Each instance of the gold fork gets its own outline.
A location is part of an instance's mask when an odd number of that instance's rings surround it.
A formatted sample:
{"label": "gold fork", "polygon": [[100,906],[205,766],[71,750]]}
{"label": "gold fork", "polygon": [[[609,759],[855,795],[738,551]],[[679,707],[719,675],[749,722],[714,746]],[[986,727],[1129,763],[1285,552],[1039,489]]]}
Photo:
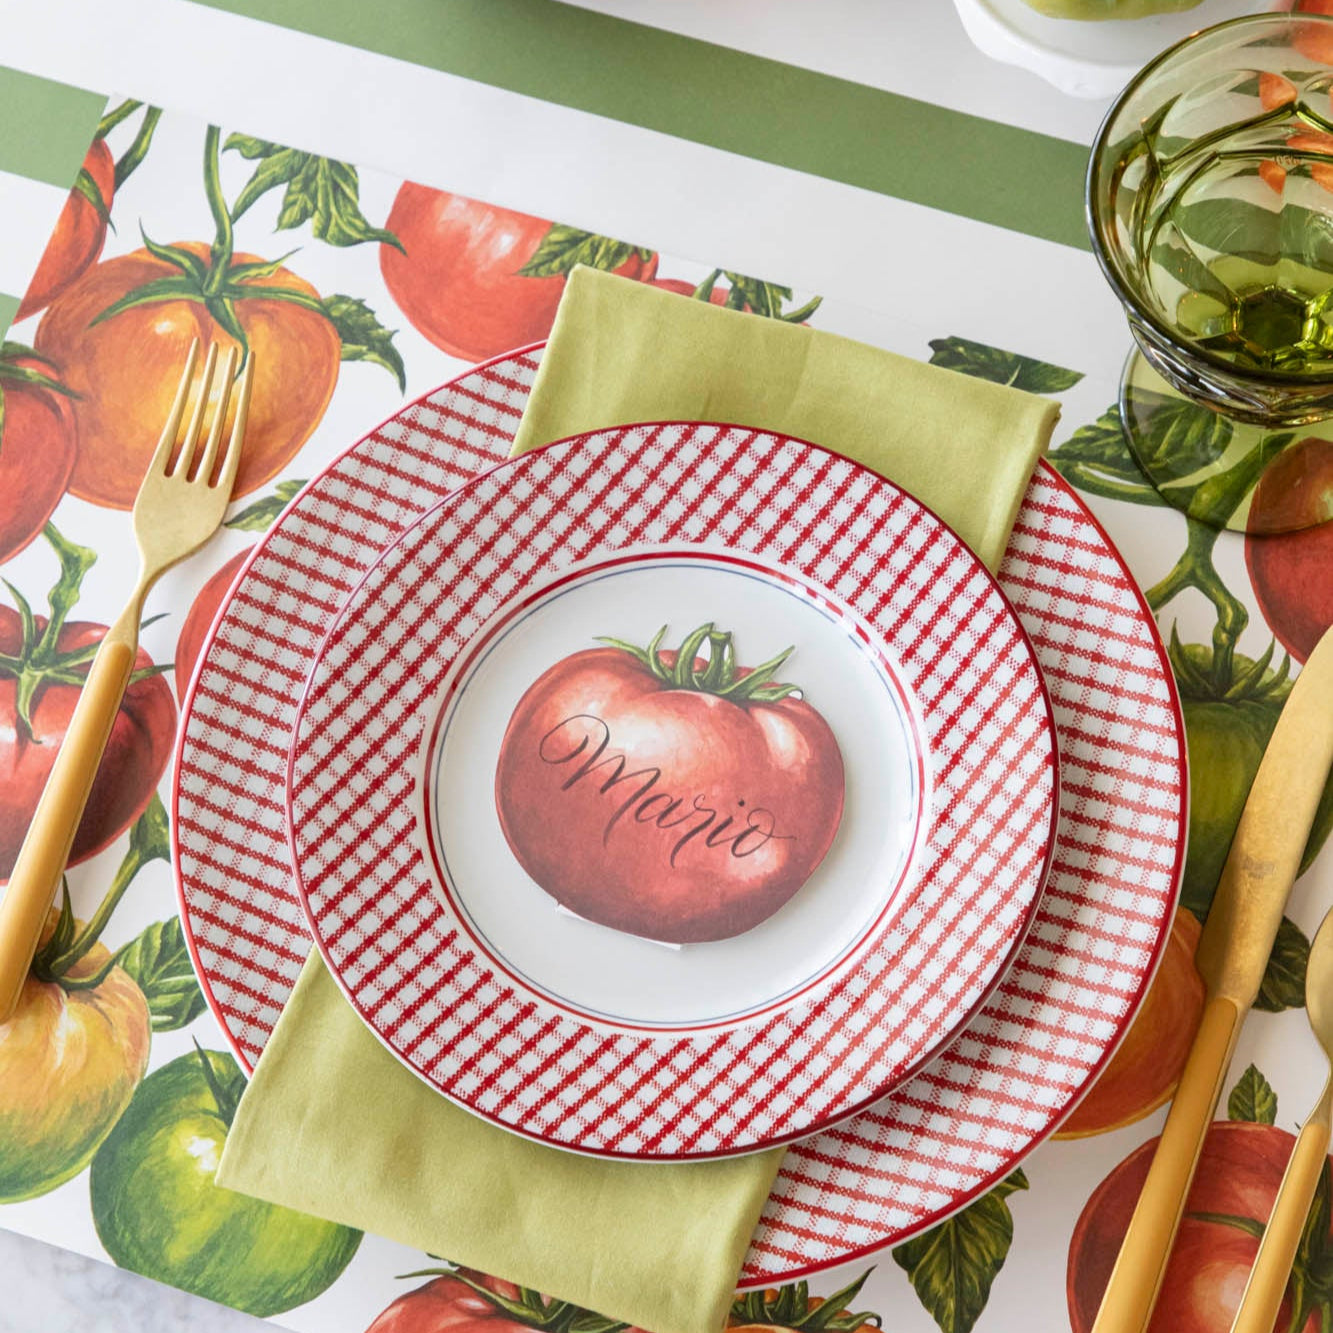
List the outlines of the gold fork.
{"label": "gold fork", "polygon": [[139,579],[124,609],[109,628],[90,667],[76,707],[0,903],[0,1024],[9,1020],[16,1005],[122,699],[133,670],[145,596],[162,573],[198,549],[218,529],[230,498],[241,454],[253,374],[253,354],[248,355],[236,393],[236,407],[231,434],[222,449],[224,423],[236,373],[237,348],[228,350],[214,416],[202,454],[195,459],[219,356],[216,343],[209,348],[198,396],[183,435],[177,441],[198,359],[198,340],[191,347],[173,405],[133,507],[133,527],[140,558]]}

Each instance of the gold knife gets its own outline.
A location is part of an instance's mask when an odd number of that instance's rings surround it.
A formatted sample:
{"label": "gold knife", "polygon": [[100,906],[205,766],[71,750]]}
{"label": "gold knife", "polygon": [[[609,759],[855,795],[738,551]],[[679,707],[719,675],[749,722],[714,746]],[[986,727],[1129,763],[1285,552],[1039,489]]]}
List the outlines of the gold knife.
{"label": "gold knife", "polygon": [[1333,631],[1323,634],[1296,680],[1259,767],[1221,875],[1195,959],[1207,992],[1202,1020],[1093,1327],[1093,1333],[1146,1333],[1206,1134],[1210,1127],[1241,1026],[1258,992],[1333,758]]}

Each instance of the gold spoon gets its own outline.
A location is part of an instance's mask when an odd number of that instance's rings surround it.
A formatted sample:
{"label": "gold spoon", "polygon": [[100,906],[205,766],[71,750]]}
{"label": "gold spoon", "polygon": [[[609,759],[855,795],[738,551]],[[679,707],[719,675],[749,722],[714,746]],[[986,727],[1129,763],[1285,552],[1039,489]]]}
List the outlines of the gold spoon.
{"label": "gold spoon", "polygon": [[[1330,1114],[1333,1109],[1333,1076],[1329,1076],[1319,1100],[1301,1129],[1282,1181],[1230,1333],[1272,1333],[1309,1211],[1326,1162],[1330,1139]],[[1333,910],[1325,917],[1312,944],[1307,967],[1306,1000],[1308,1021],[1328,1060],[1333,1064]]]}

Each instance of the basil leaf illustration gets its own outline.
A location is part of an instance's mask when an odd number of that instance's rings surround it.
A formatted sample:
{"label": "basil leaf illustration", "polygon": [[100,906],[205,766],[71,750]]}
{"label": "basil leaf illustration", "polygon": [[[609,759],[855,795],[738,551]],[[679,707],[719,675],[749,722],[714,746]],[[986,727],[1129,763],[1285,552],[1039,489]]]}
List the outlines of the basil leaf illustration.
{"label": "basil leaf illustration", "polygon": [[959,337],[953,336],[929,342],[932,352],[930,363],[989,381],[1041,394],[1054,394],[1069,389],[1083,378],[1083,373]]}
{"label": "basil leaf illustration", "polygon": [[1244,1072],[1231,1092],[1227,1104],[1227,1112],[1229,1120],[1271,1125],[1275,1123],[1277,1112],[1277,1100],[1275,1092],[1264,1076],[1252,1063]]}
{"label": "basil leaf illustration", "polygon": [[205,1001],[192,968],[179,919],[174,918],[150,925],[118,955],[118,962],[142,990],[148,1003],[153,1032],[165,1032],[185,1027],[205,1009]]}
{"label": "basil leaf illustration", "polygon": [[970,1333],[987,1303],[993,1281],[1005,1262],[1013,1237],[1013,1220],[1006,1199],[1012,1192],[1028,1189],[1028,1180],[1020,1168],[986,1194],[943,1223],[892,1250],[894,1261],[907,1272],[920,1300],[943,1333]]}
{"label": "basil leaf illustration", "polygon": [[261,498],[240,511],[224,523],[227,528],[244,531],[266,531],[290,501],[306,484],[305,480],[287,479],[277,483],[272,494]]}
{"label": "basil leaf illustration", "polygon": [[382,366],[393,374],[401,392],[406,388],[405,370],[401,355],[392,342],[395,333],[384,328],[368,305],[359,298],[336,294],[323,299],[323,309],[338,333],[342,343],[342,361],[368,361]]}
{"label": "basil leaf illustration", "polygon": [[278,230],[292,230],[310,221],[313,236],[335,246],[345,247],[373,241],[404,249],[394,233],[372,225],[362,213],[359,201],[359,178],[355,166],[246,135],[231,134],[224,147],[260,164],[238,197],[231,211],[233,221],[247,211],[260,197],[279,186],[285,189],[276,225]]}
{"label": "basil leaf illustration", "polygon": [[652,258],[651,250],[554,222],[529,259],[518,271],[519,276],[532,277],[567,276],[577,264],[607,271],[613,271],[635,256],[646,262]]}
{"label": "basil leaf illustration", "polygon": [[1306,971],[1310,952],[1310,942],[1298,926],[1285,916],[1280,924],[1254,1007],[1265,1012],[1278,1012],[1288,1009],[1304,1007]]}

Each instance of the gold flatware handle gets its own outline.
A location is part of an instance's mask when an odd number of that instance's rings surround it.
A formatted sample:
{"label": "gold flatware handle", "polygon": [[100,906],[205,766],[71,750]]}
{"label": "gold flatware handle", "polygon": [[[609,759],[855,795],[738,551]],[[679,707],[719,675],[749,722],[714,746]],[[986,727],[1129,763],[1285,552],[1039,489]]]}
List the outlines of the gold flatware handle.
{"label": "gold flatware handle", "polygon": [[1329,1123],[1312,1118],[1302,1128],[1279,1189],[1272,1212],[1231,1329],[1231,1333],[1272,1333],[1286,1289],[1300,1240],[1321,1174],[1325,1168],[1330,1138]]}
{"label": "gold flatware handle", "polygon": [[126,630],[123,617],[106,635],[93,661],[0,904],[0,1022],[7,1020],[14,1009],[69,853],[134,665],[137,648],[137,615]]}
{"label": "gold flatware handle", "polygon": [[1241,1026],[1242,1012],[1230,999],[1215,996],[1209,999],[1146,1179],[1093,1326],[1093,1333],[1143,1333],[1148,1327],[1207,1132],[1211,1124]]}

